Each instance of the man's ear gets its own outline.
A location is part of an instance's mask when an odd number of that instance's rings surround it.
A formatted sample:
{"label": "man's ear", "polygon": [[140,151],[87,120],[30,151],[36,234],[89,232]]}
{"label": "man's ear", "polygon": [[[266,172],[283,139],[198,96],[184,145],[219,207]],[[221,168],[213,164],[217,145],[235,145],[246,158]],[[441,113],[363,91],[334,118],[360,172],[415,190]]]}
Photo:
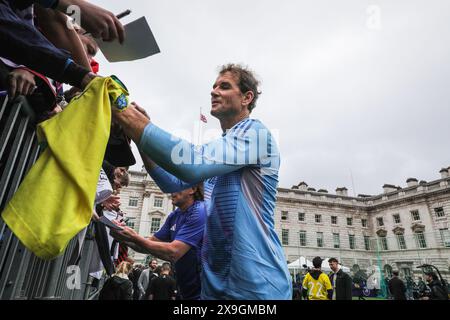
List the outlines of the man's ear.
{"label": "man's ear", "polygon": [[247,91],[243,96],[242,105],[246,107],[247,109],[249,105],[250,105],[254,98],[254,93],[251,91]]}

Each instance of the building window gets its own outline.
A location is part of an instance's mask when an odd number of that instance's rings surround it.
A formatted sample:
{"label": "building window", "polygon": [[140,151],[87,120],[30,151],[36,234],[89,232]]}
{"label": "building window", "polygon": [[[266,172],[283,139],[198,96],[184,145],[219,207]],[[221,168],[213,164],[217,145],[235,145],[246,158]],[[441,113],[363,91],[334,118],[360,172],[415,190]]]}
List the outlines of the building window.
{"label": "building window", "polygon": [[370,250],[370,237],[368,236],[364,236],[365,251],[366,250]]}
{"label": "building window", "polygon": [[362,227],[367,228],[368,225],[367,220],[367,219],[361,219],[361,221]]}
{"label": "building window", "polygon": [[353,219],[351,217],[347,217],[347,224],[348,226],[352,226],[353,222]]}
{"label": "building window", "polygon": [[306,231],[299,231],[299,245],[302,246],[306,246],[307,242],[306,233]]}
{"label": "building window", "polygon": [[305,213],[303,212],[299,212],[298,215],[298,221],[303,222],[305,221]]}
{"label": "building window", "polygon": [[337,223],[338,219],[337,216],[331,216],[331,224],[337,225],[338,221]]}
{"label": "building window", "polygon": [[425,236],[423,232],[416,232],[415,235],[418,248],[427,248],[427,246]]}
{"label": "building window", "polygon": [[138,205],[138,198],[136,197],[131,197],[129,198],[129,202],[128,206],[131,207],[137,207]]}
{"label": "building window", "polygon": [[393,217],[394,223],[397,224],[401,223],[400,216],[399,214],[394,214]]}
{"label": "building window", "polygon": [[288,220],[288,211],[281,211],[281,220],[286,221]]}
{"label": "building window", "polygon": [[436,217],[440,218],[438,217],[445,217],[445,213],[442,207],[437,207],[439,208],[434,208],[434,209],[436,216]]}
{"label": "building window", "polygon": [[318,214],[316,214],[315,217],[315,222],[317,223],[321,223],[322,221],[322,215]]}
{"label": "building window", "polygon": [[411,216],[413,221],[417,221],[420,220],[420,215],[418,210],[412,210],[411,212]]}
{"label": "building window", "polygon": [[381,236],[379,237],[381,245],[381,250],[387,251],[388,250],[388,246],[387,239],[386,237],[381,237]]}
{"label": "building window", "polygon": [[353,235],[349,235],[349,245],[350,249],[355,249],[355,236]]}
{"label": "building window", "polygon": [[317,247],[323,247],[323,232],[317,232]]}
{"label": "building window", "polygon": [[338,233],[333,233],[333,238],[334,248],[340,248],[340,237]]}
{"label": "building window", "polygon": [[126,222],[126,226],[132,229],[136,228],[135,227],[135,223],[134,219],[130,219]]}
{"label": "building window", "polygon": [[163,207],[163,197],[155,197],[154,200],[154,207],[161,208]]}
{"label": "building window", "polygon": [[397,236],[396,234],[399,249],[402,250],[403,250],[407,249],[405,239],[403,234],[398,234]]}
{"label": "building window", "polygon": [[450,247],[450,230],[449,232],[448,228],[443,228],[445,229],[440,229],[440,232],[443,244],[446,247]]}
{"label": "building window", "polygon": [[159,218],[153,217],[151,221],[151,228],[150,233],[154,233],[158,231],[160,228],[161,218]]}
{"label": "building window", "polygon": [[382,217],[378,217],[377,219],[377,223],[379,227],[380,227],[384,226],[384,222]]}
{"label": "building window", "polygon": [[282,229],[282,245],[289,245],[289,230],[287,229]]}

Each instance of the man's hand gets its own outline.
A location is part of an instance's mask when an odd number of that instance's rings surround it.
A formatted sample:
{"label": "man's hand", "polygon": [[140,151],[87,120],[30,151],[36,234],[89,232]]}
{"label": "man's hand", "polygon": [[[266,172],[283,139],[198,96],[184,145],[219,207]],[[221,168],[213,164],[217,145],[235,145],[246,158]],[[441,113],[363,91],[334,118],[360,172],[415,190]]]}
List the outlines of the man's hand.
{"label": "man's hand", "polygon": [[119,222],[115,220],[111,221],[117,225],[123,228],[123,230],[119,230],[111,229],[110,231],[110,235],[114,238],[120,242],[126,242],[124,243],[130,242],[134,242],[135,239],[138,235],[138,233],[132,229],[126,226],[126,224],[122,222]]}
{"label": "man's hand", "polygon": [[120,43],[123,43],[125,36],[125,31],[123,26],[117,17],[111,12],[84,0],[60,0],[57,9],[65,13],[68,6],[75,5],[79,7],[81,11],[81,26],[89,32],[96,38],[100,38],[106,41],[112,41],[118,38]]}
{"label": "man's hand", "polygon": [[9,88],[8,86],[9,95],[13,98],[19,95],[28,95],[32,94],[35,89],[36,85],[34,77],[34,74],[26,70],[27,69],[17,68],[9,73],[8,78],[8,82]]}
{"label": "man's hand", "polygon": [[139,144],[142,133],[144,129],[150,122],[150,118],[143,108],[142,108],[132,101],[125,110],[121,111],[116,108],[117,107],[112,106],[112,118],[114,122],[120,125],[123,129],[126,135],[132,139],[136,144]]}
{"label": "man's hand", "polygon": [[137,110],[141,113],[149,120],[150,120],[150,116],[149,116],[144,108],[140,107],[137,103],[133,102],[132,101],[130,105],[134,106],[136,110]]}
{"label": "man's hand", "polygon": [[110,197],[103,202],[102,203],[103,206],[106,210],[111,211],[115,211],[119,210],[120,204],[121,206],[120,197],[116,195],[111,195]]}
{"label": "man's hand", "polygon": [[81,83],[81,87],[80,89],[84,90],[87,85],[96,77],[97,77],[97,75],[91,72],[88,72],[83,78]]}

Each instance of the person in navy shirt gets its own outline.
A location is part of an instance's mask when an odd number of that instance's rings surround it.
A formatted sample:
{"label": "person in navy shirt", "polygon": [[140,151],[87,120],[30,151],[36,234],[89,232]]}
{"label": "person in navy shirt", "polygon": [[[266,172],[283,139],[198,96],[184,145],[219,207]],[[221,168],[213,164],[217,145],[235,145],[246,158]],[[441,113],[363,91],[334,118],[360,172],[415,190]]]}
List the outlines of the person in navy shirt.
{"label": "person in navy shirt", "polygon": [[174,263],[175,276],[177,283],[179,297],[184,300],[200,300],[201,286],[200,274],[201,270],[201,259],[200,255],[206,218],[206,206],[203,200],[203,182],[182,191],[171,194],[172,202],[177,208],[167,218],[164,224],[159,231],[149,238],[144,238],[131,228],[127,227],[122,223],[114,222],[124,229],[120,231],[116,230],[111,230],[111,235],[121,242],[127,245],[137,252],[152,254],[161,259]]}

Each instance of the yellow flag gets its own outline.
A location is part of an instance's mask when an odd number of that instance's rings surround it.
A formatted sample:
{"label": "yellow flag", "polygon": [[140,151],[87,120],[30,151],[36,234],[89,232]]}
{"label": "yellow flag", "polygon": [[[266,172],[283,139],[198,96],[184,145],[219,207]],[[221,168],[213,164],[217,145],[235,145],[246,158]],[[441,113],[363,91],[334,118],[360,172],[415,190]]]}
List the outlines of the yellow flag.
{"label": "yellow flag", "polygon": [[115,102],[119,99],[127,101],[128,91],[111,77],[103,78],[98,77],[91,81],[82,94],[71,101],[64,111],[38,125],[37,134],[40,143],[45,143],[46,147],[21,184],[19,188],[3,212],[2,217],[6,224],[27,248],[40,258],[51,259],[61,254],[74,236],[89,224],[93,209],[97,183],[109,136],[111,117],[111,101]]}

